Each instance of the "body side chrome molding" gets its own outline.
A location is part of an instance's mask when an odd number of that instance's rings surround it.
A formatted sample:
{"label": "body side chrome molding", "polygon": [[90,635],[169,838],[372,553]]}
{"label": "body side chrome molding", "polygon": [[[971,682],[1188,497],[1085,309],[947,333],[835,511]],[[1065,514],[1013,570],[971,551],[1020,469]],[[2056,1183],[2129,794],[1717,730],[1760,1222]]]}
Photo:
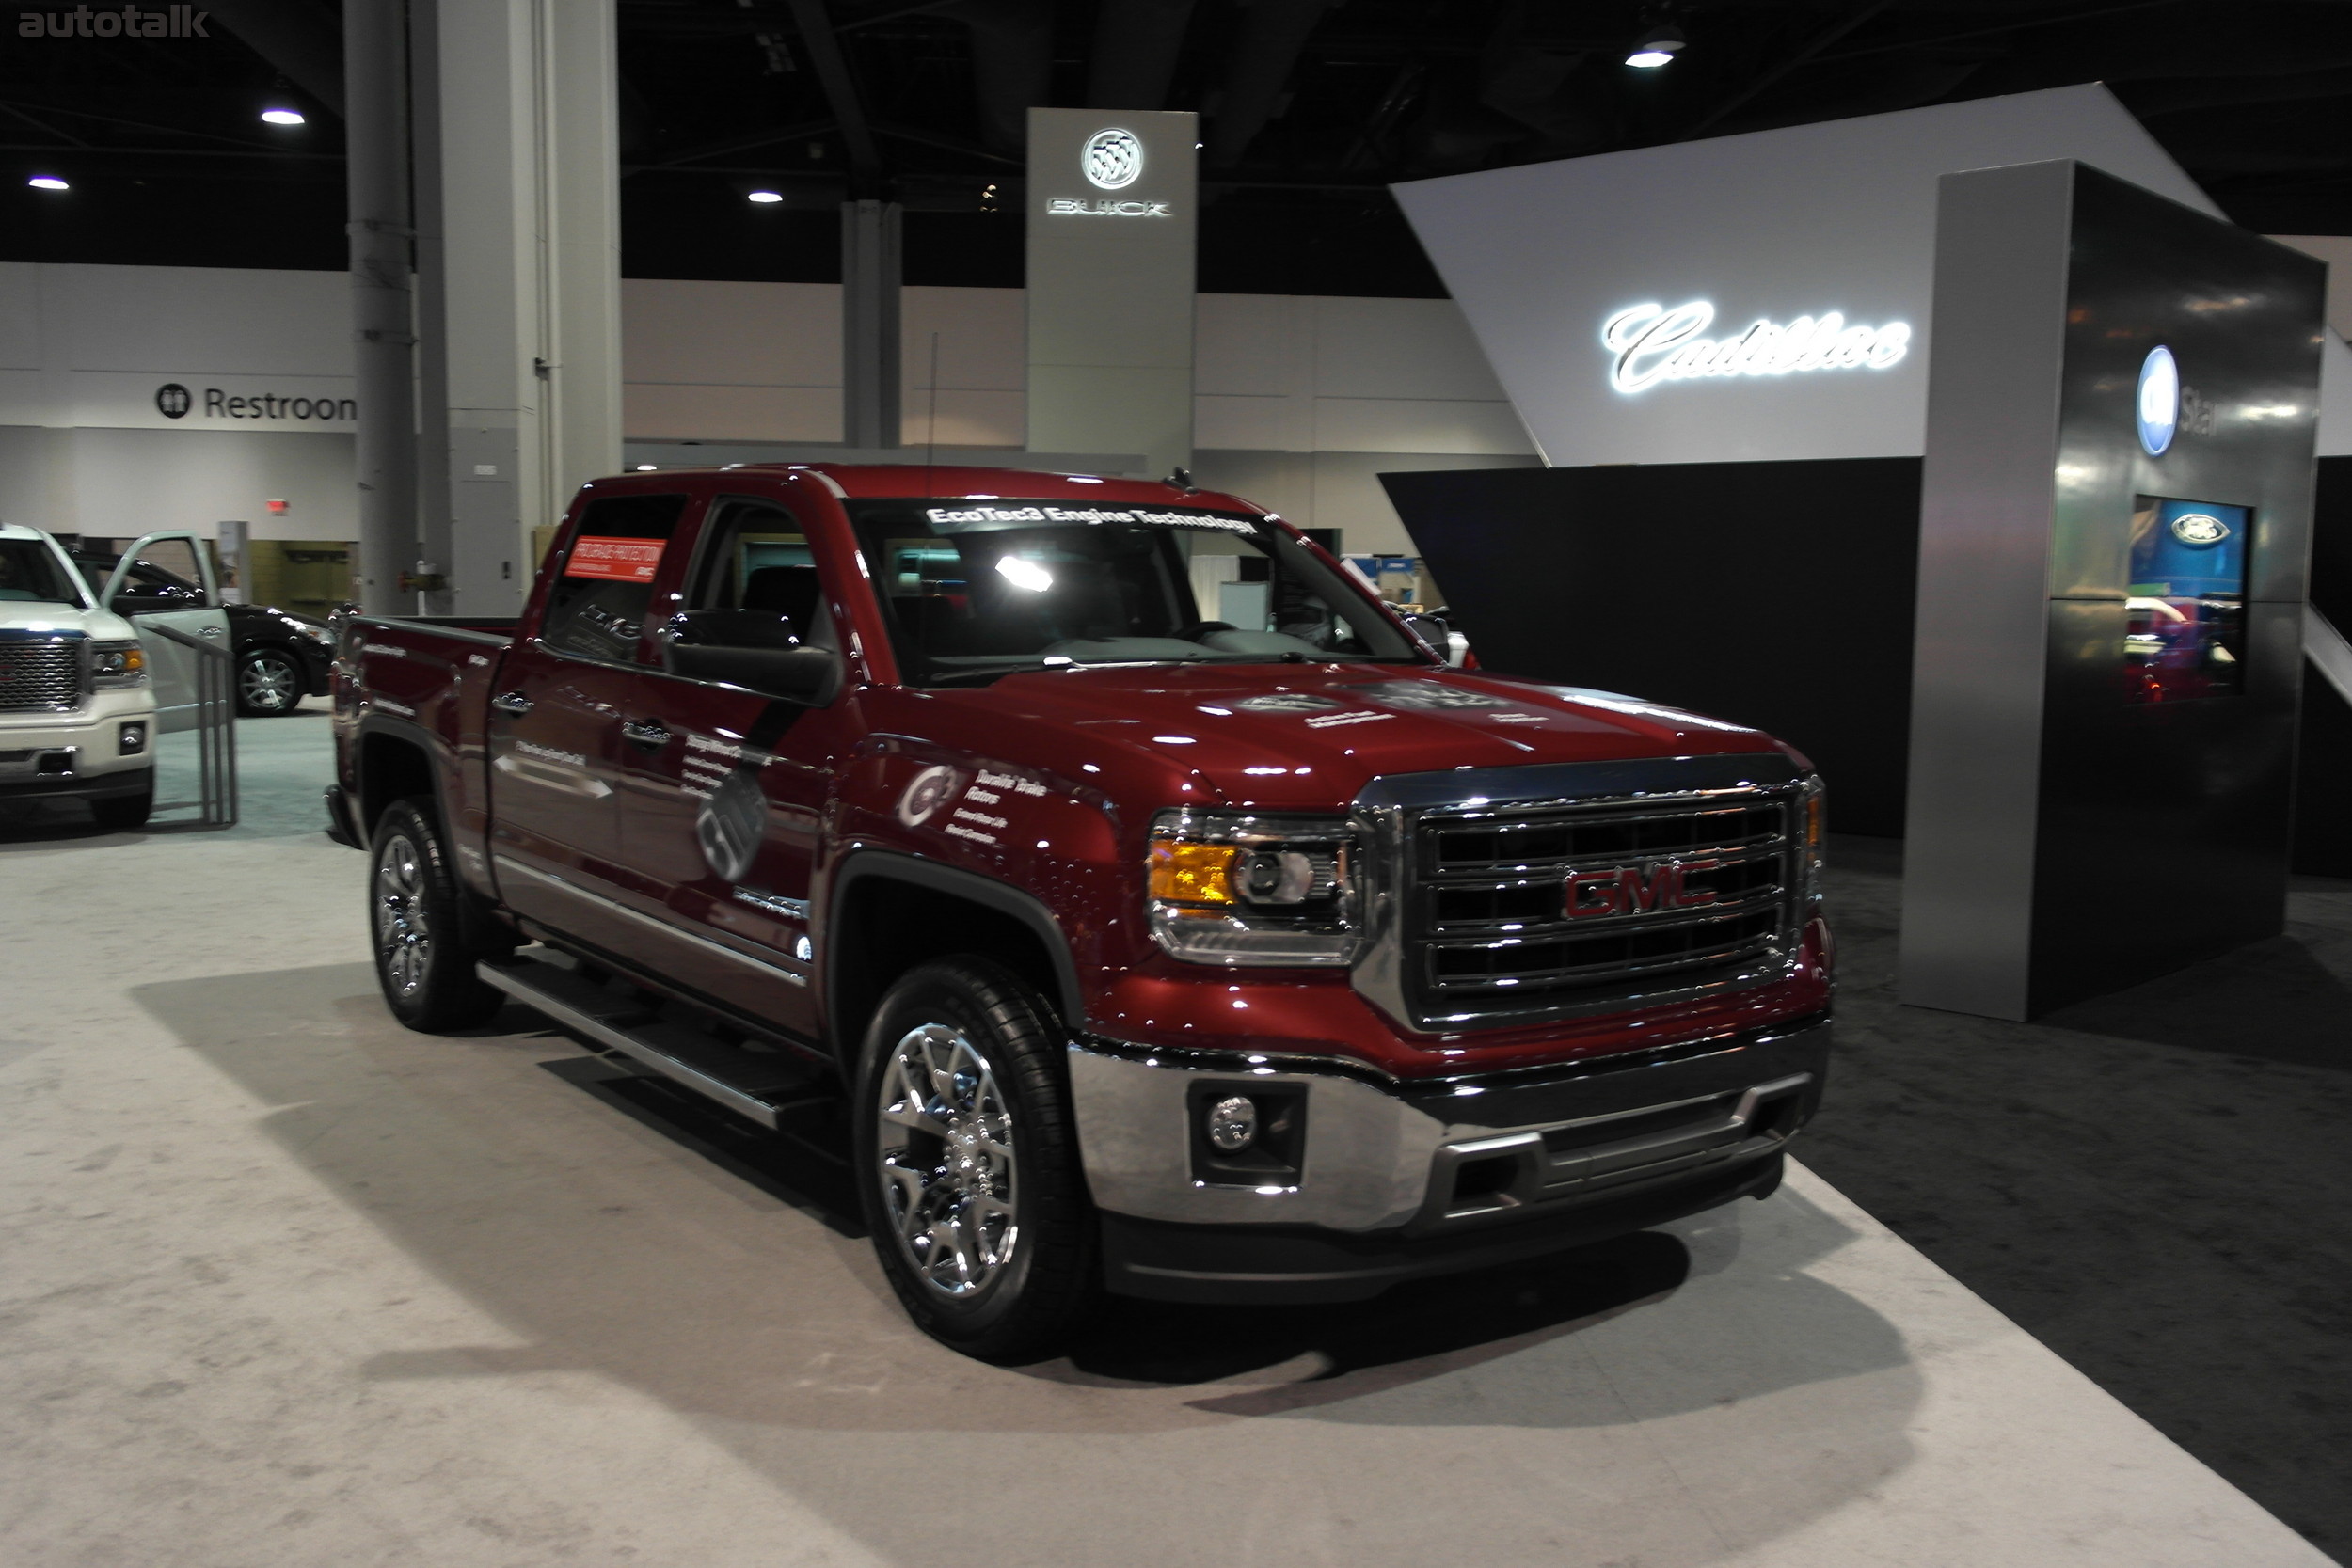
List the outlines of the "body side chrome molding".
{"label": "body side chrome molding", "polygon": [[678,924],[635,910],[618,901],[584,888],[561,876],[537,869],[506,855],[493,854],[492,861],[500,867],[537,880],[617,915],[794,984],[805,987],[809,979],[803,966],[781,954],[764,957],[742,951],[712,937],[688,930]]}

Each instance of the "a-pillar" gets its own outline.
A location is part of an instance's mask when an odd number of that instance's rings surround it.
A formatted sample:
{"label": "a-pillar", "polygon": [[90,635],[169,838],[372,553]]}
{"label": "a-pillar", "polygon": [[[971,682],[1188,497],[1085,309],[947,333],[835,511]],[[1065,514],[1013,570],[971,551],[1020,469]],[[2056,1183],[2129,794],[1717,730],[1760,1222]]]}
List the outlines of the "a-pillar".
{"label": "a-pillar", "polygon": [[[411,0],[437,8],[432,103],[420,103],[420,151],[437,143],[437,181],[420,179],[420,195],[437,194],[438,211],[419,211],[421,294],[428,302],[425,387],[446,380],[446,409],[425,409],[426,434],[447,427],[447,559],[436,562],[450,584],[431,608],[458,615],[508,615],[519,609],[536,562],[533,531],[553,528],[580,483],[617,470],[621,463],[619,235],[614,0]],[[424,537],[432,549],[440,531],[427,498]]]}

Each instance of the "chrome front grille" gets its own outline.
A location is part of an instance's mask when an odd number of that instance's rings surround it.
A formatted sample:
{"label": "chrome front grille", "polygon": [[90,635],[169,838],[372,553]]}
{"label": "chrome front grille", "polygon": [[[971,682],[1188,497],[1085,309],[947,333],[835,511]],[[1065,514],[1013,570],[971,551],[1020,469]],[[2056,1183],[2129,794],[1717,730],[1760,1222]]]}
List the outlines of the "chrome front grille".
{"label": "chrome front grille", "polygon": [[1406,828],[1407,867],[1399,880],[1403,997],[1423,1027],[1501,1027],[1767,981],[1787,972],[1799,929],[1801,796],[1792,783],[1535,804],[1470,805],[1421,812]]}
{"label": "chrome front grille", "polygon": [[87,638],[77,633],[0,633],[0,712],[68,711],[80,706],[87,689]]}

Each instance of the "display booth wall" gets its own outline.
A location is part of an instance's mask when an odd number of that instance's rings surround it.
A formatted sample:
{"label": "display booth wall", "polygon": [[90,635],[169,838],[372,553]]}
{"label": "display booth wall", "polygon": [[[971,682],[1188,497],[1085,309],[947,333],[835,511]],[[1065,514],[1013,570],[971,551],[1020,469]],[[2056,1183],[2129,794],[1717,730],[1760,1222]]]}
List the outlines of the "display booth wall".
{"label": "display booth wall", "polygon": [[[2301,741],[2296,774],[2294,870],[2310,875],[2352,879],[2352,710],[2328,682],[2307,670],[2301,699]],[[2308,601],[2340,634],[2352,629],[2352,457],[2335,456],[2317,460]]]}
{"label": "display booth wall", "polygon": [[1761,727],[1803,750],[1826,775],[1836,830],[1890,837],[1902,833],[1920,473],[1918,458],[1893,458],[1384,474],[1383,483],[1486,669],[1638,695]]}

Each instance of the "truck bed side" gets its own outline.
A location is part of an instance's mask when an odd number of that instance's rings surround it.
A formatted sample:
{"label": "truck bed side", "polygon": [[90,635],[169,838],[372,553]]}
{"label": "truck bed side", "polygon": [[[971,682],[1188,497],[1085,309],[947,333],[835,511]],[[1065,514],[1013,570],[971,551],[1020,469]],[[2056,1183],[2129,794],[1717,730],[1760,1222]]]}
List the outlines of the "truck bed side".
{"label": "truck bed side", "polygon": [[494,895],[488,870],[489,794],[485,752],[489,702],[516,623],[507,620],[353,616],[340,622],[335,696],[339,777],[364,838],[387,805],[408,795],[428,795],[436,799],[462,882],[486,896]]}

